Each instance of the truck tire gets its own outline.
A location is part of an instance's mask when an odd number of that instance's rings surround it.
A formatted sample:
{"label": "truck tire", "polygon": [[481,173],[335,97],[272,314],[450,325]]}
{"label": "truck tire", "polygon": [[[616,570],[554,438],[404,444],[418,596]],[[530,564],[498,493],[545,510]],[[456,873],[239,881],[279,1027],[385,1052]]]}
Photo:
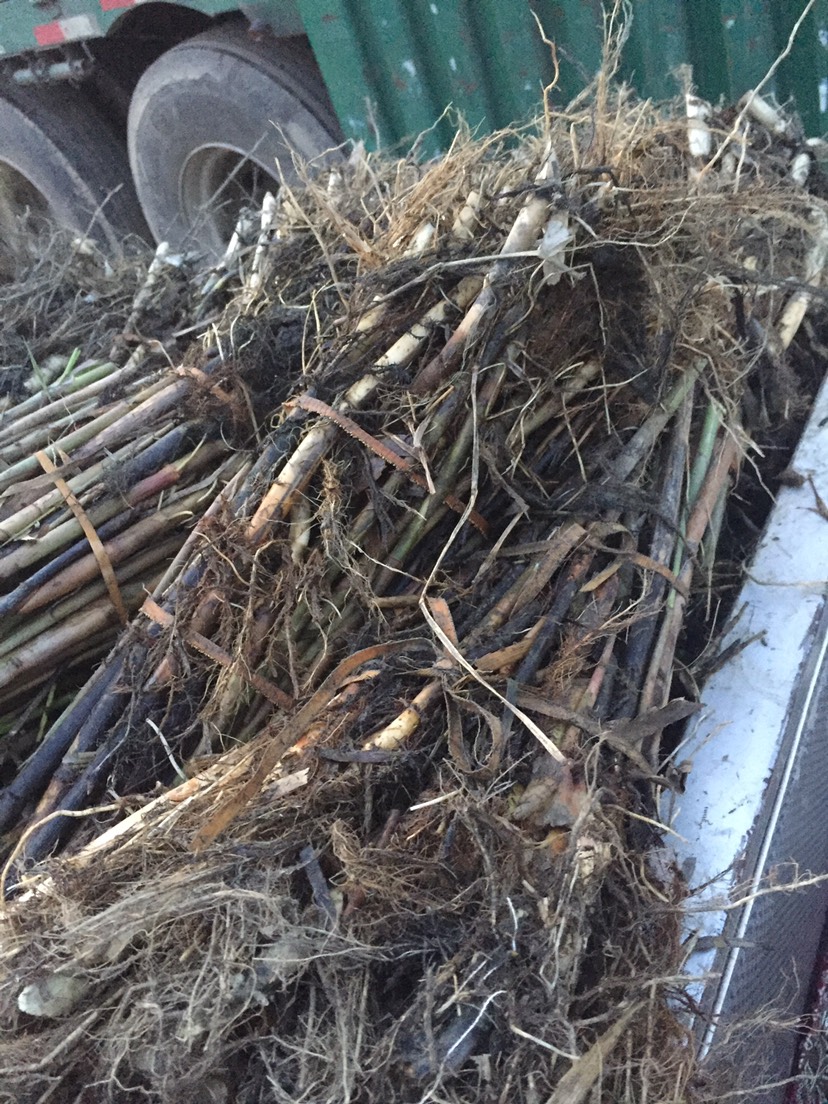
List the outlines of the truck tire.
{"label": "truck tire", "polygon": [[21,90],[5,87],[0,90],[0,266],[9,271],[25,240],[23,226],[27,222],[35,226],[45,218],[94,238],[113,253],[119,253],[125,236],[134,234],[150,240],[133,187],[126,152],[104,120],[76,89],[67,86]]}
{"label": "truck tire", "polygon": [[174,249],[194,249],[216,257],[223,252],[245,200],[258,205],[265,191],[277,189],[280,178],[295,180],[293,155],[311,161],[341,142],[339,127],[313,56],[303,38],[254,40],[243,26],[233,22],[194,37],[168,51],[146,70],[133,93],[128,122],[128,147],[133,177],[146,219],[157,240],[167,240]]}

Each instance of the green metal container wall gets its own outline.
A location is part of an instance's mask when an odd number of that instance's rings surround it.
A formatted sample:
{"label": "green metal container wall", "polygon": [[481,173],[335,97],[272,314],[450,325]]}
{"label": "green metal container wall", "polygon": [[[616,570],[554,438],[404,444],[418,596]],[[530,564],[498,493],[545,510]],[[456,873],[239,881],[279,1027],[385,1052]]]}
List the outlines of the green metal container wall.
{"label": "green metal container wall", "polygon": [[[557,107],[566,103],[594,74],[600,62],[603,18],[609,5],[598,0],[298,0],[300,12],[347,135],[387,149],[427,131],[422,143],[423,152],[437,152],[449,143],[455,127],[440,115],[449,104],[461,111],[471,126],[489,130],[531,117],[540,108],[542,87],[552,79],[552,58],[538,27],[556,44],[561,75],[552,100]],[[698,92],[708,99],[735,99],[762,79],[787,44],[791,29],[806,7],[806,0],[633,0],[631,32],[623,56],[621,75],[644,95],[658,99],[674,97],[680,89],[673,70],[681,63],[691,63]],[[784,102],[794,96],[809,135],[821,135],[828,127],[828,0],[818,0],[806,17],[792,50],[766,88]]]}

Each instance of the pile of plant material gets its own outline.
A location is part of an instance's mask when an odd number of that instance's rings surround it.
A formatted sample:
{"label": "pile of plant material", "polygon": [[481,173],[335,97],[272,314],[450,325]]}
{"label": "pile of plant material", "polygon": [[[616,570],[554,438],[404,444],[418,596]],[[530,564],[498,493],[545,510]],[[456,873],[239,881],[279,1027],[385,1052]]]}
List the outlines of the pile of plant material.
{"label": "pile of plant material", "polygon": [[[193,333],[208,333],[228,296],[222,285],[257,279],[257,262],[238,273],[242,252],[238,240],[210,277],[188,269],[164,247],[114,267],[91,244],[59,231],[51,238],[41,260],[16,283],[0,287],[6,325],[0,340],[2,407],[0,411],[0,615],[4,629],[0,649],[0,732],[4,733],[3,781],[30,753],[49,723],[75,695],[79,682],[66,673],[77,667],[81,683],[139,608],[147,592],[162,589],[193,526],[227,483],[248,467],[266,433],[255,410],[262,403],[268,412],[285,395],[300,366],[304,314],[271,312],[267,322],[193,345]],[[265,344],[280,337],[281,358],[266,356]],[[318,260],[312,272],[299,271],[303,287],[317,279]]]}
{"label": "pile of plant material", "polygon": [[[688,93],[681,111],[659,109],[609,85],[607,71],[592,91],[530,132],[473,141],[463,134],[442,161],[423,167],[359,157],[269,205],[250,276],[199,345],[162,370],[147,404],[165,393],[215,424],[247,426],[235,450],[230,433],[209,438],[222,474],[184,545],[113,648],[0,794],[0,821],[9,838],[2,942],[0,1080],[9,1100],[451,1101],[684,1100],[703,1097],[681,1013],[680,874],[664,860],[657,795],[683,781],[668,735],[696,708],[698,626],[724,597],[712,565],[741,463],[804,411],[816,378],[803,323],[828,251],[828,214],[810,152],[789,119],[756,97],[718,114]],[[80,466],[72,445],[52,462]]]}

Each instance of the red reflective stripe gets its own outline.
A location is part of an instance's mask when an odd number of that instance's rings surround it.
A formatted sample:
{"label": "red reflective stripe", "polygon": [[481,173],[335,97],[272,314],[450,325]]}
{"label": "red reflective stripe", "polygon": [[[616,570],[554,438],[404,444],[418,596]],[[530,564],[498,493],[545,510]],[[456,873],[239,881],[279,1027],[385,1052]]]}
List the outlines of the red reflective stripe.
{"label": "red reflective stripe", "polygon": [[55,21],[34,27],[34,33],[37,44],[41,46],[50,46],[60,44],[66,41],[65,35],[59,21]]}
{"label": "red reflective stripe", "polygon": [[133,6],[137,0],[100,0],[101,10],[105,12],[127,8]]}

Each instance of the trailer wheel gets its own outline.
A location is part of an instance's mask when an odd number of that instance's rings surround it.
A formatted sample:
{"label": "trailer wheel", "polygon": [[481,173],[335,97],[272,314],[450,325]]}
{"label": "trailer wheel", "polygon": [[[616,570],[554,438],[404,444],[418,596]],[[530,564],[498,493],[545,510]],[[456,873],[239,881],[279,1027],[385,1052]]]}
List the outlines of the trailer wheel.
{"label": "trailer wheel", "polygon": [[105,122],[74,88],[64,86],[23,90],[4,88],[0,94],[0,267],[8,274],[25,250],[28,227],[37,229],[50,220],[93,237],[112,252],[119,253],[124,236],[132,234],[149,238],[132,183],[125,151]]}
{"label": "trailer wheel", "polygon": [[133,93],[128,122],[128,146],[134,181],[148,224],[158,240],[167,240],[175,249],[199,249],[213,256],[221,254],[234,229],[240,207],[247,202],[257,206],[266,190],[278,188],[279,178],[295,179],[293,156],[310,161],[341,142],[338,124],[310,49],[302,38],[254,41],[242,25],[233,23],[201,34],[169,50],[146,70]]}

